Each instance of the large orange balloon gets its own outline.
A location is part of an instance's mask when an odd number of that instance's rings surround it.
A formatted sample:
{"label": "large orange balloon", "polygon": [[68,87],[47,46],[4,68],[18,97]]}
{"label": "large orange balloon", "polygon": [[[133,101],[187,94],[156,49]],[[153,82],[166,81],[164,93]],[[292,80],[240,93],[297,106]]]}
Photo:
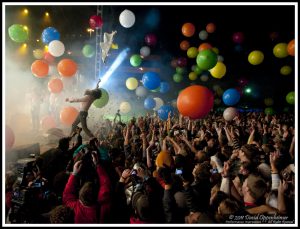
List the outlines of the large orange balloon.
{"label": "large orange balloon", "polygon": [[70,106],[68,107],[64,107],[60,112],[60,120],[62,124],[69,126],[73,125],[72,124],[75,120],[79,112],[78,111],[76,108]]}
{"label": "large orange balloon", "polygon": [[7,125],[5,125],[5,145],[6,149],[8,149],[12,148],[13,145],[15,141],[15,136],[13,130]]}
{"label": "large orange balloon", "polygon": [[189,46],[190,48],[190,43],[188,41],[184,40],[180,43],[180,49],[184,51],[188,50]]}
{"label": "large orange balloon", "polygon": [[31,68],[31,70],[34,76],[38,77],[39,78],[43,78],[47,76],[49,71],[49,66],[47,62],[42,60],[36,60],[32,63]]}
{"label": "large orange balloon", "polygon": [[190,37],[194,35],[195,31],[195,26],[191,23],[185,23],[182,27],[182,34],[187,37]]}
{"label": "large orange balloon", "polygon": [[206,49],[212,49],[213,48],[212,45],[211,45],[208,43],[203,43],[199,45],[198,50],[199,52]]}
{"label": "large orange balloon", "polygon": [[55,78],[53,79],[51,79],[48,83],[48,90],[52,93],[60,93],[62,91],[63,87],[63,83],[61,79]]}
{"label": "large orange balloon", "polygon": [[57,69],[60,75],[64,77],[73,77],[77,70],[77,65],[73,60],[69,59],[64,59],[60,61],[57,66]]}
{"label": "large orange balloon", "polygon": [[204,118],[209,112],[213,107],[214,101],[214,97],[212,92],[207,88],[203,86],[198,85],[194,85],[188,87],[181,91],[177,99],[177,107],[179,111],[183,116],[187,116],[193,119],[197,119]]}
{"label": "large orange balloon", "polygon": [[206,27],[206,31],[209,33],[211,33],[215,32],[216,28],[215,24],[213,23],[208,23]]}
{"label": "large orange balloon", "polygon": [[292,56],[295,56],[295,39],[291,40],[288,44],[287,49],[288,54]]}

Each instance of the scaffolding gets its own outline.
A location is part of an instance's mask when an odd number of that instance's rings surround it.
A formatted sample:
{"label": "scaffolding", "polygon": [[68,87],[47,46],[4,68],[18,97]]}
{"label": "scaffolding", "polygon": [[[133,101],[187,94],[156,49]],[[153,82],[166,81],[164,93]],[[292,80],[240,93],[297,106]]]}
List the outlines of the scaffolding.
{"label": "scaffolding", "polygon": [[[95,43],[96,41],[95,47],[96,45],[95,62],[95,77],[94,75],[95,80],[98,80],[100,78],[102,67],[101,48],[100,46],[101,38],[103,34],[102,29],[102,25],[100,28],[96,28],[95,32],[96,36]],[[102,17],[103,20],[103,6],[99,6],[98,4],[97,9],[97,16],[101,15],[100,16]]]}

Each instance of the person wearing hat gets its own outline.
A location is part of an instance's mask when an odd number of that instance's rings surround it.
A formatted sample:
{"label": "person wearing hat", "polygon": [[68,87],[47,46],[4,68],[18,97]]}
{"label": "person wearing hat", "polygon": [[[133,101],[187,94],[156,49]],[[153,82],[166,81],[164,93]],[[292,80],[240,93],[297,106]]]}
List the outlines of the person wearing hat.
{"label": "person wearing hat", "polygon": [[84,131],[90,138],[94,138],[94,136],[88,128],[87,125],[87,121],[88,111],[91,105],[95,100],[100,98],[102,94],[101,89],[99,89],[99,84],[101,80],[99,78],[99,80],[95,89],[92,90],[88,89],[85,91],[84,96],[85,97],[79,98],[66,98],[66,102],[74,103],[75,102],[81,102],[81,108],[79,113],[72,125],[71,133],[70,136],[74,132],[78,124],[81,123],[82,127]]}

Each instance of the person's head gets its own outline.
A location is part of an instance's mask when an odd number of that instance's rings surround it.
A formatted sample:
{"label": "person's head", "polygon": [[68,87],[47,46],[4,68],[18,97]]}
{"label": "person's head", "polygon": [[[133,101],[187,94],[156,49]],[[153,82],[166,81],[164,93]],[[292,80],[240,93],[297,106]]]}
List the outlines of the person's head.
{"label": "person's head", "polygon": [[210,218],[208,214],[201,212],[195,212],[193,213],[192,213],[185,217],[185,223],[188,224],[211,224],[215,222]]}
{"label": "person's head", "polygon": [[254,203],[256,203],[262,199],[267,191],[267,185],[264,179],[259,176],[258,176],[251,174],[250,174],[244,182],[242,187],[242,191],[244,198],[244,200],[251,201]]}
{"label": "person's head", "polygon": [[260,154],[258,149],[255,145],[249,144],[244,144],[239,151],[239,156],[238,154],[239,159],[243,162],[245,161],[252,162],[255,158],[259,156],[259,154]]}
{"label": "person's head", "polygon": [[211,175],[210,168],[211,170],[211,166],[209,162],[208,161],[204,161],[206,162],[196,164],[194,168],[192,173],[193,173],[194,178],[196,181],[205,180],[209,179]]}
{"label": "person's head", "polygon": [[50,223],[53,224],[73,224],[74,222],[74,211],[70,208],[66,206],[62,205],[60,205],[51,210],[50,215]]}
{"label": "person's head", "polygon": [[93,182],[86,182],[82,187],[79,192],[79,199],[82,204],[86,206],[91,206],[95,204],[97,200],[98,190],[96,186]]}
{"label": "person's head", "polygon": [[151,221],[152,215],[151,206],[147,195],[141,192],[135,192],[132,197],[132,207],[134,210],[138,218],[143,221]]}
{"label": "person's head", "polygon": [[197,163],[201,163],[205,161],[208,161],[209,159],[208,155],[206,154],[204,150],[198,150],[195,154],[195,158],[194,158]]}
{"label": "person's head", "polygon": [[247,177],[251,172],[252,174],[255,169],[254,165],[251,162],[247,161],[243,161],[240,166],[240,168],[239,173],[245,177]]}
{"label": "person's head", "polygon": [[59,141],[59,143],[58,148],[62,150],[63,151],[67,151],[69,148],[70,138],[68,137],[63,137],[65,138],[61,138]]}
{"label": "person's head", "polygon": [[224,222],[223,223],[227,220],[230,215],[235,215],[235,213],[239,211],[240,207],[238,203],[235,201],[229,198],[228,198],[224,200],[219,204],[218,211],[216,215],[216,220],[220,223]]}

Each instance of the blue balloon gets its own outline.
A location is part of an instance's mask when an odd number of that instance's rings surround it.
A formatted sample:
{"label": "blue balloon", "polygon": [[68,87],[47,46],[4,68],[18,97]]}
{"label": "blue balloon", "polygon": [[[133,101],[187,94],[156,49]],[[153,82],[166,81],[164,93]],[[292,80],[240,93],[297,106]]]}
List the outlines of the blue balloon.
{"label": "blue balloon", "polygon": [[52,41],[55,40],[59,40],[60,38],[60,34],[56,29],[52,27],[47,27],[49,28],[44,29],[42,33],[42,42],[46,44],[48,44]]}
{"label": "blue balloon", "polygon": [[170,90],[170,86],[168,82],[161,82],[160,85],[160,92],[162,93],[166,93]]}
{"label": "blue balloon", "polygon": [[147,97],[144,101],[144,107],[147,109],[153,109],[156,105],[156,101],[151,97]]}
{"label": "blue balloon", "polygon": [[236,89],[230,88],[232,89],[228,89],[224,92],[222,97],[223,99],[224,104],[229,105],[227,106],[231,106],[234,105],[238,103],[240,99],[240,94]]}
{"label": "blue balloon", "polygon": [[168,119],[168,115],[170,111],[171,113],[171,118],[174,114],[174,108],[172,106],[168,105],[165,105],[161,106],[158,110],[158,115],[161,120],[165,121]]}
{"label": "blue balloon", "polygon": [[153,90],[159,87],[160,85],[160,78],[158,74],[154,72],[148,72],[144,73],[144,74],[142,78],[142,82],[145,88],[150,89],[148,90]]}

